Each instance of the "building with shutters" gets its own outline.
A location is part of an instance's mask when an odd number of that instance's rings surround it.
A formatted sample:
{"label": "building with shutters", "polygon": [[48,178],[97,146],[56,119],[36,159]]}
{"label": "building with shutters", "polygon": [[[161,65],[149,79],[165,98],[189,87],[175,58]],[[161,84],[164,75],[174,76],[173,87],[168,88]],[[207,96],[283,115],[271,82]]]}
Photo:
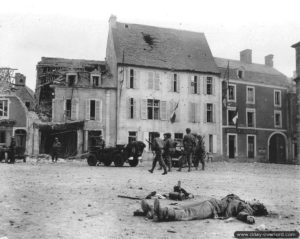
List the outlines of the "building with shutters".
{"label": "building with shutters", "polygon": [[252,63],[252,51],[248,49],[240,52],[240,60],[235,60],[219,58],[215,58],[215,61],[220,70],[224,80],[223,85],[223,148],[224,156],[230,159],[237,160],[247,160],[252,161],[256,160],[274,163],[285,163],[293,159],[290,134],[291,124],[290,114],[288,114],[289,104],[288,96],[290,89],[290,83],[285,75],[278,71],[273,66],[273,55],[269,55],[265,57],[265,64],[260,64]]}
{"label": "building with shutters", "polygon": [[[217,154],[222,154],[222,102],[221,82],[219,76],[219,72],[204,34],[195,32],[142,25],[117,22],[115,16],[111,16],[109,23],[109,30],[106,55],[106,60],[113,78],[117,85],[117,130],[116,135],[118,143],[123,144],[133,140],[151,141],[154,132],[164,133],[169,131],[174,139],[180,141],[185,133],[185,129],[189,127],[193,133],[198,133],[205,136],[207,150]],[[149,143],[147,149],[151,148]]]}
{"label": "building with shutters", "polygon": [[98,137],[102,135],[108,145],[115,145],[116,111],[116,88],[107,71],[105,62],[101,61],[84,60],[42,57],[41,61],[37,65],[37,73],[36,96],[40,121],[34,125],[40,132],[35,136],[39,138],[39,153],[50,153],[54,137],[58,137],[62,144],[62,156],[67,156],[85,152],[88,148],[96,143]]}

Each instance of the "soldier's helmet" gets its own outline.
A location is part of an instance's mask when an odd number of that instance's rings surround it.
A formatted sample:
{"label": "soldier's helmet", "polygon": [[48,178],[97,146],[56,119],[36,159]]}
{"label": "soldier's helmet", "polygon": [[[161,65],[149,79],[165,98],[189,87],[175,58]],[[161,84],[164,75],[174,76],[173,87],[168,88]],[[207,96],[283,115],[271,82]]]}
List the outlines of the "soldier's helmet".
{"label": "soldier's helmet", "polygon": [[186,133],[190,133],[191,131],[191,129],[190,128],[186,128]]}
{"label": "soldier's helmet", "polygon": [[249,204],[253,210],[254,211],[253,214],[255,216],[264,216],[268,215],[268,212],[264,204],[257,200],[252,200],[254,201],[249,202]]}

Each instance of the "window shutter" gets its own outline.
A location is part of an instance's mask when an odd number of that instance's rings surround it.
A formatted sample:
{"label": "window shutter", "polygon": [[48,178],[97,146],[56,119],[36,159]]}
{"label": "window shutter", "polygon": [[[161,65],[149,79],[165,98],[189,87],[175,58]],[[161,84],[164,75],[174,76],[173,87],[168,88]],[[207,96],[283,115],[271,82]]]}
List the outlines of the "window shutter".
{"label": "window shutter", "polygon": [[160,101],[160,119],[163,120],[167,120],[167,108],[166,101]]}
{"label": "window shutter", "polygon": [[208,104],[204,103],[203,112],[204,110],[203,119],[204,123],[208,122],[207,121],[207,105]]}
{"label": "window shutter", "polygon": [[180,92],[180,74],[177,74],[177,92]]}
{"label": "window shutter", "polygon": [[200,81],[200,76],[197,76],[197,94],[200,94],[200,90],[201,86],[200,88],[201,79]]}
{"label": "window shutter", "polygon": [[213,112],[212,115],[213,113],[213,122],[216,123],[216,104],[213,104],[213,110],[212,108]]}
{"label": "window shutter", "polygon": [[147,99],[142,99],[141,102],[141,119],[147,119]]}
{"label": "window shutter", "polygon": [[213,153],[217,153],[217,136],[215,135],[213,135]]}
{"label": "window shutter", "polygon": [[200,121],[200,104],[195,103],[195,122],[199,123]]}
{"label": "window shutter", "polygon": [[133,113],[134,119],[136,119],[138,118],[137,115],[138,117],[137,112],[137,100],[135,99],[133,99]]}
{"label": "window shutter", "polygon": [[160,77],[159,73],[155,73],[155,90],[159,90],[160,86],[159,88],[160,81]]}
{"label": "window shutter", "polygon": [[96,121],[100,121],[100,112],[101,114],[100,107],[100,102],[101,101],[97,100],[95,102],[95,119]]}
{"label": "window shutter", "polygon": [[203,92],[205,96],[207,93],[207,77],[204,77],[203,80]]}
{"label": "window shutter", "polygon": [[170,120],[171,117],[175,106],[174,105],[174,101],[170,101],[169,104],[169,112],[168,117]]}
{"label": "window shutter", "polygon": [[188,93],[191,94],[192,94],[192,89],[191,84],[192,82],[191,75],[188,75]]}
{"label": "window shutter", "polygon": [[215,77],[212,77],[212,92],[214,96],[215,94],[216,86],[216,82]]}
{"label": "window shutter", "polygon": [[87,100],[86,101],[86,120],[90,120],[90,99],[89,99]]}
{"label": "window shutter", "polygon": [[130,119],[130,112],[131,102],[131,98],[129,97],[128,96],[126,105],[127,111],[126,109],[127,114],[127,118]]}
{"label": "window shutter", "polygon": [[71,120],[78,120],[78,106],[79,104],[78,99],[72,99],[71,108]]}
{"label": "window shutter", "polygon": [[129,73],[130,69],[126,68],[123,70],[125,70],[125,74],[126,88],[130,88],[130,74]]}
{"label": "window shutter", "polygon": [[154,75],[153,77],[153,72],[148,72],[148,89],[153,89],[153,81]]}
{"label": "window shutter", "polygon": [[138,70],[134,70],[134,88],[137,89],[139,88],[140,75],[140,71]]}
{"label": "window shutter", "polygon": [[174,92],[173,76],[173,74],[172,73],[168,73],[167,75],[168,81],[167,79],[169,86],[169,90],[170,92]]}

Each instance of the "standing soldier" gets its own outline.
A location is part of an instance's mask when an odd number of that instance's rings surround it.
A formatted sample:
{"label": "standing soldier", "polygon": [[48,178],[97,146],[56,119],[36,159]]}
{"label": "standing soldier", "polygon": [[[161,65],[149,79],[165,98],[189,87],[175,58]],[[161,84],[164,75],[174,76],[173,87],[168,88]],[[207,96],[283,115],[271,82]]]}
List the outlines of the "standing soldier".
{"label": "standing soldier", "polygon": [[11,142],[9,147],[10,151],[9,155],[10,157],[10,162],[8,163],[13,164],[15,163],[15,154],[16,144],[14,136],[11,137]]}
{"label": "standing soldier", "polygon": [[205,153],[204,137],[200,136],[202,135],[197,135],[197,142],[195,152],[195,167],[197,171],[198,169],[199,162],[201,162],[202,166],[202,170],[206,169],[205,168]]}
{"label": "standing soldier", "polygon": [[159,133],[155,133],[154,138],[152,145],[152,150],[156,151],[155,152],[155,156],[153,160],[152,169],[148,170],[151,173],[153,173],[154,170],[157,162],[158,160],[160,164],[161,164],[164,170],[165,171],[161,174],[163,175],[167,174],[167,169],[164,160],[162,158],[162,153],[164,145],[163,140],[159,138],[160,136],[160,134]]}
{"label": "standing soldier", "polygon": [[[195,139],[193,135],[191,133],[191,129],[189,128],[186,129],[186,134],[183,139],[184,155],[186,157],[188,164],[188,172],[192,171],[191,170],[191,167],[193,151],[195,146]],[[179,171],[181,171],[183,162],[181,160],[180,165],[180,166],[178,170]]]}
{"label": "standing soldier", "polygon": [[52,146],[52,162],[57,162],[59,153],[61,147],[61,143],[60,143],[58,138],[56,137],[55,136],[54,142]]}
{"label": "standing soldier", "polygon": [[104,149],[105,147],[105,141],[102,136],[103,135],[100,135],[98,145],[100,148],[100,149]]}
{"label": "standing soldier", "polygon": [[172,156],[174,153],[176,149],[176,143],[171,137],[171,133],[166,133],[165,136],[164,154],[164,158],[168,166],[169,172],[171,172],[172,164]]}

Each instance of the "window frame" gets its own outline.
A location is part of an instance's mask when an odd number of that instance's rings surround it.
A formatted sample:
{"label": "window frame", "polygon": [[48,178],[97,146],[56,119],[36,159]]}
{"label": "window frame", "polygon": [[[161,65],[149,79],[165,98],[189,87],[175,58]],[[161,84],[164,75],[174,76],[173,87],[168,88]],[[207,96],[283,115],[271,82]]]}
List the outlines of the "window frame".
{"label": "window frame", "polygon": [[[138,137],[137,131],[128,131],[128,143],[137,141]],[[132,134],[133,132],[134,134],[135,135]],[[132,139],[134,140],[129,140]]]}
{"label": "window frame", "polygon": [[192,90],[192,94],[198,94],[198,76],[197,75],[193,75],[193,77],[191,83]]}
{"label": "window frame", "polygon": [[172,82],[173,86],[172,89],[173,87],[173,92],[179,92],[178,89],[178,77],[177,73],[173,73],[172,75],[173,77]]}
{"label": "window frame", "polygon": [[249,137],[254,137],[254,155],[253,159],[254,158],[257,156],[256,152],[257,144],[256,139],[257,141],[256,136],[257,135],[251,134],[247,134],[246,136],[247,140],[246,138],[247,141],[246,146],[247,158],[251,158],[249,156]]}
{"label": "window frame", "polygon": [[[208,76],[207,78],[206,76],[206,94],[209,95],[213,95],[213,77]],[[208,91],[209,87],[208,87],[210,85],[210,92],[211,90],[210,94]],[[210,83],[209,85],[208,81],[210,81]]]}
{"label": "window frame", "polygon": [[[160,100],[154,99],[147,99],[147,120],[160,120]],[[152,118],[149,118],[149,108],[152,108]],[[149,103],[150,101],[150,104],[152,100],[152,104],[150,106]],[[154,116],[157,115],[157,117]],[[159,105],[154,105],[157,104]]]}
{"label": "window frame", "polygon": [[[279,110],[275,110],[274,113],[274,127],[277,128],[282,128],[282,112]],[[280,117],[280,123],[278,126],[276,123],[276,117],[277,113]]]}
{"label": "window frame", "polygon": [[131,68],[129,68],[129,89],[134,89],[134,88],[135,83],[134,85],[135,78],[135,69]]}
{"label": "window frame", "polygon": [[[0,98],[0,101],[4,101],[2,102],[6,101],[7,102],[6,105],[7,108],[6,115],[4,115],[0,116],[0,119],[9,119],[10,105],[10,100],[6,98]],[[3,103],[3,112],[5,112],[5,106]]]}
{"label": "window frame", "polygon": [[233,111],[236,112],[236,107],[227,107],[227,126],[234,126],[234,125],[233,121],[232,124],[229,124],[230,120],[229,119],[229,111]]}
{"label": "window frame", "polygon": [[[92,87],[100,87],[102,84],[101,79],[101,75],[99,74],[91,74],[90,79],[90,83]],[[93,77],[98,77],[98,85],[96,85],[95,86]]]}
{"label": "window frame", "polygon": [[[274,90],[274,106],[277,107],[281,107],[282,105],[282,97],[281,90]],[[276,99],[276,93],[279,93],[279,104],[277,104]]]}
{"label": "window frame", "polygon": [[[94,99],[90,99],[90,103],[89,101],[90,106],[89,119],[89,120],[94,121],[96,121],[96,100]],[[94,117],[92,117],[91,113],[92,115],[92,102],[94,102]]]}
{"label": "window frame", "polygon": [[[253,86],[247,86],[246,91],[246,103],[249,104],[255,104],[255,87]],[[249,91],[247,90],[252,89],[253,91],[253,101],[249,101],[249,93],[248,95]]]}
{"label": "window frame", "polygon": [[[236,102],[236,84],[229,84],[228,87],[227,101],[230,102]],[[229,96],[229,87],[231,87],[232,85],[233,89],[234,99],[230,99]]]}
{"label": "window frame", "polygon": [[[255,128],[256,126],[256,110],[251,108],[246,108],[246,126],[249,128]],[[253,113],[253,126],[249,126],[248,117],[248,113]]]}
{"label": "window frame", "polygon": [[[214,111],[213,113],[214,109],[214,104],[212,103],[206,103],[206,123],[214,123]],[[211,121],[207,120],[209,119],[208,117],[208,113],[211,112]],[[208,110],[208,106],[211,106],[211,111]]]}
{"label": "window frame", "polygon": [[[72,100],[70,99],[66,99],[65,102],[65,118],[69,120],[71,120],[72,110]],[[67,104],[68,106],[67,102],[69,102],[70,107],[69,111],[67,108]]]}
{"label": "window frame", "polygon": [[[78,74],[76,73],[67,73],[66,76],[66,80],[68,88],[69,87],[73,87],[77,84],[78,80]],[[72,85],[70,85],[70,82],[69,77],[71,76],[75,76],[74,84]]]}

